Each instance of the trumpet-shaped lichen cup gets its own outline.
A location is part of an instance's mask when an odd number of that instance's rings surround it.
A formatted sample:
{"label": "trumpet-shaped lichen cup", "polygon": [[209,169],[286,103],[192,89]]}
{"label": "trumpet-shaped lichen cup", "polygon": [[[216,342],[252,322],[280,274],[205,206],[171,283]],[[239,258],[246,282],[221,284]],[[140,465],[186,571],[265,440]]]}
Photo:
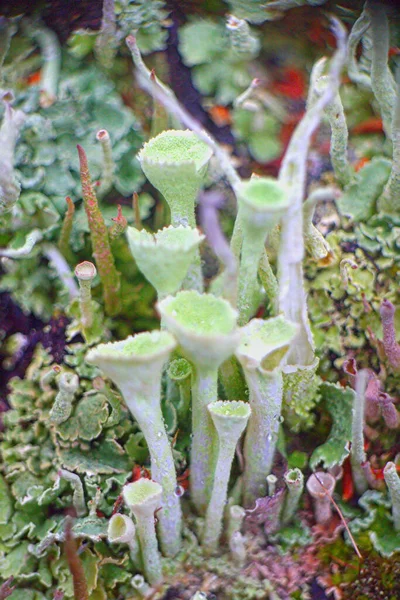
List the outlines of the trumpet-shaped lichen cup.
{"label": "trumpet-shaped lichen cup", "polygon": [[239,342],[240,333],[236,326],[237,313],[227,301],[209,294],[200,294],[194,291],[183,291],[172,297],[167,297],[157,305],[166,328],[174,334],[178,341],[185,357],[193,364],[192,387],[192,429],[193,435],[191,453],[191,497],[196,508],[201,514],[205,511],[211,491],[213,468],[215,464],[216,452],[213,433],[214,428],[206,406],[217,400],[218,367],[233,353]]}
{"label": "trumpet-shaped lichen cup", "polygon": [[298,330],[297,326],[280,316],[268,320],[252,319],[242,330],[242,340],[236,352],[237,357],[243,368],[249,390],[249,399],[252,411],[247,430],[244,446],[245,467],[244,476],[244,500],[245,506],[249,506],[259,497],[265,495],[266,479],[270,472],[275,451],[281,416],[283,389],[282,368],[283,361]]}
{"label": "trumpet-shaped lichen cup", "polygon": [[255,312],[261,297],[257,277],[259,262],[265,251],[264,245],[268,234],[280,221],[288,205],[288,199],[284,186],[275,179],[266,177],[254,177],[249,180],[242,182],[238,189],[238,198],[240,218],[242,223],[243,235],[239,273],[238,295],[239,323],[244,325]]}
{"label": "trumpet-shaped lichen cup", "polygon": [[143,230],[138,230],[132,227],[127,228],[127,238],[131,252],[139,268],[146,278],[155,287],[159,300],[178,291],[189,270],[191,271],[186,284],[197,289],[199,285],[196,279],[197,275],[190,267],[195,259],[200,244],[204,238],[197,229],[181,225],[177,227],[170,226],[162,229],[153,234]]}
{"label": "trumpet-shaped lichen cup", "polygon": [[241,401],[232,401],[228,402],[218,401],[207,406],[218,436],[218,452],[212,492],[210,502],[207,508],[203,534],[203,544],[205,552],[210,554],[217,549],[222,529],[223,517],[226,500],[231,467],[237,443],[246,427],[251,411],[249,404]]}
{"label": "trumpet-shaped lichen cup", "polygon": [[123,487],[123,495],[125,503],[129,508],[135,517],[141,551],[143,562],[144,573],[149,583],[153,585],[160,583],[162,576],[161,558],[159,553],[155,528],[155,512],[162,507],[162,487],[157,483],[148,479],[142,478]]}
{"label": "trumpet-shaped lichen cup", "polygon": [[138,334],[120,342],[101,344],[88,352],[86,361],[97,366],[120,388],[127,405],[140,427],[147,442],[151,458],[151,473],[154,480],[163,486],[163,509],[159,516],[159,528],[161,547],[165,555],[176,555],[180,546],[181,524],[182,517],[179,499],[176,494],[177,480],[170,442],[166,433],[160,404],[161,378],[163,367],[171,352],[176,346],[176,341],[169,332],[154,331]]}

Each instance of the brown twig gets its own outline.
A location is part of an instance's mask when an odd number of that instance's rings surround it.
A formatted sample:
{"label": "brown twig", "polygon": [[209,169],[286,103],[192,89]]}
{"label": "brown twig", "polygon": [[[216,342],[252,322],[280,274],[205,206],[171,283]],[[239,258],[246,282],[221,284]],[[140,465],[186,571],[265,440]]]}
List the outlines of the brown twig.
{"label": "brown twig", "polygon": [[78,554],[77,545],[72,533],[72,519],[68,517],[66,520],[65,529],[65,541],[64,548],[66,557],[73,581],[74,595],[74,600],[88,600],[89,597],[86,579],[82,563]]}

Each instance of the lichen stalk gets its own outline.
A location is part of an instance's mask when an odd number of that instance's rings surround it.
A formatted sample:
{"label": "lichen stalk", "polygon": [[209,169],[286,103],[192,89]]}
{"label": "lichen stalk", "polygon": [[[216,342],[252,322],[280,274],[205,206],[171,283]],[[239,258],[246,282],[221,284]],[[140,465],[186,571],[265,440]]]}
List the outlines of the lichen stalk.
{"label": "lichen stalk", "polygon": [[43,60],[43,66],[41,72],[41,77],[40,86],[41,90],[40,103],[43,108],[49,107],[56,101],[59,75],[61,63],[61,49],[56,34],[51,30],[43,26],[39,26],[34,29],[33,34],[39,44]]}
{"label": "lichen stalk", "polygon": [[283,392],[283,379],[281,370],[252,372],[245,370],[245,374],[249,389],[249,402],[252,409],[252,415],[248,425],[243,450],[245,461],[245,467],[243,487],[244,493],[244,504],[247,508],[258,498],[265,495],[266,479],[271,470],[277,442],[280,423],[279,418],[281,413]]}
{"label": "lichen stalk", "polygon": [[307,482],[307,489],[313,499],[315,520],[319,524],[324,525],[329,522],[332,516],[332,507],[331,498],[336,482],[335,478],[328,473],[322,472],[317,472],[310,476]]}
{"label": "lichen stalk", "polygon": [[333,259],[333,252],[329,244],[325,239],[321,232],[317,229],[313,223],[313,218],[315,209],[318,202],[323,201],[330,201],[338,198],[338,188],[328,187],[314,190],[303,204],[303,228],[304,242],[306,250],[315,260],[324,262],[322,264],[329,264]]}
{"label": "lichen stalk", "polygon": [[304,487],[304,477],[302,472],[297,467],[286,472],[284,476],[284,480],[287,488],[287,493],[284,507],[282,515],[282,523],[285,524],[289,523],[293,518],[297,510]]}
{"label": "lichen stalk", "polygon": [[359,43],[370,26],[370,21],[368,13],[364,9],[354,24],[348,39],[347,66],[348,75],[351,81],[365,88],[370,89],[372,87],[370,75],[362,71],[357,64],[356,55],[357,48]]}
{"label": "lichen stalk", "polygon": [[226,501],[231,468],[237,443],[246,426],[251,411],[248,404],[240,401],[224,402],[219,401],[209,405],[208,409],[218,435],[218,451],[214,478],[211,495],[205,518],[202,542],[205,553],[211,554],[217,549],[222,530],[224,510]]}
{"label": "lichen stalk", "polygon": [[87,514],[87,510],[82,482],[80,478],[77,474],[64,469],[60,469],[58,473],[59,477],[68,481],[71,485],[73,489],[73,505],[76,511],[77,517],[81,517]]}
{"label": "lichen stalk", "polygon": [[2,123],[0,130],[0,146],[1,150],[0,161],[0,215],[11,211],[16,203],[20,195],[21,187],[14,173],[14,155],[16,143],[19,136],[20,130],[25,120],[25,114],[21,111],[12,109],[10,102],[12,95],[10,95],[9,99],[3,98],[5,106],[5,110]]}
{"label": "lichen stalk", "polygon": [[210,498],[215,467],[216,451],[216,443],[212,421],[206,406],[218,399],[218,368],[205,368],[198,365],[193,369],[192,380],[192,441],[190,455],[191,474],[190,481],[190,492],[193,503],[200,514],[204,514]]}
{"label": "lichen stalk", "polygon": [[105,307],[106,313],[112,316],[118,314],[121,305],[120,298],[120,278],[115,266],[114,258],[111,252],[107,229],[103,217],[99,208],[96,196],[91,182],[87,159],[86,155],[82,147],[78,145],[82,191],[86,213],[88,220],[94,256],[101,281],[103,285]]}
{"label": "lichen stalk", "polygon": [[385,299],[382,302],[380,309],[380,313],[383,333],[383,345],[386,357],[391,365],[395,370],[400,369],[400,345],[396,340],[396,332],[394,323],[395,307],[389,300]]}
{"label": "lichen stalk", "polygon": [[49,416],[52,423],[60,424],[68,419],[72,411],[74,398],[79,386],[79,380],[77,374],[67,372],[65,373],[61,373],[57,382],[59,390],[57,394],[53,405],[50,411]]}
{"label": "lichen stalk", "polygon": [[124,234],[128,226],[128,222],[126,218],[123,214],[121,205],[117,205],[117,217],[112,217],[113,225],[109,229],[109,235],[110,241],[112,241]]}
{"label": "lichen stalk", "polygon": [[130,386],[129,381],[120,387],[127,405],[142,431],[150,452],[152,479],[160,484],[163,489],[163,495],[162,510],[158,515],[161,546],[164,554],[173,556],[178,552],[180,545],[181,519],[182,518],[179,499],[176,494],[177,482],[175,469],[170,442],[166,433],[163,417],[161,410],[160,381],[150,369],[148,373],[149,381],[144,393],[139,394],[136,386]]}
{"label": "lichen stalk", "polygon": [[116,54],[118,41],[116,24],[114,0],[103,0],[102,21],[100,31],[96,40],[95,48],[97,56],[102,64],[107,68],[111,68]]}
{"label": "lichen stalk", "polygon": [[288,364],[311,365],[314,360],[314,344],[308,319],[306,297],[304,288],[302,263],[304,255],[303,224],[302,206],[306,180],[306,161],[311,138],[319,123],[324,109],[334,97],[338,89],[340,81],[340,74],[345,61],[346,53],[346,35],[343,27],[338,21],[333,19],[332,23],[337,40],[337,50],[331,61],[328,85],[320,98],[310,106],[294,132],[283,160],[278,179],[287,187],[290,200],[287,215],[282,223],[280,248],[278,261],[279,269],[278,277],[280,290],[279,299],[280,309],[286,318],[300,325],[301,330],[291,348],[288,358]]}
{"label": "lichen stalk", "polygon": [[385,482],[388,488],[391,501],[392,505],[392,515],[393,519],[394,527],[396,531],[400,532],[400,479],[397,470],[396,464],[392,462],[388,462],[384,469],[384,476]]}
{"label": "lichen stalk", "polygon": [[79,302],[81,314],[81,320],[84,331],[88,329],[92,326],[93,320],[93,311],[91,289],[92,282],[96,275],[96,269],[93,263],[85,261],[79,264],[75,269],[75,274],[79,282],[80,292]]}
{"label": "lichen stalk", "polygon": [[[160,485],[152,481],[144,479],[140,479],[135,482],[123,487],[123,494],[125,502],[135,516],[136,524],[136,528],[139,540],[143,562],[144,571],[146,578],[151,585],[155,585],[161,582],[162,578],[162,567],[158,547],[155,525],[155,511],[161,507],[161,499],[162,489]],[[134,494],[140,496],[132,501],[131,496],[139,487],[145,487],[145,493]],[[146,491],[146,487],[151,488]]]}
{"label": "lichen stalk", "polygon": [[110,190],[114,182],[115,165],[112,154],[112,147],[109,132],[105,129],[100,129],[96,135],[96,139],[101,143],[103,161],[102,162],[102,173],[100,185],[97,193],[99,197],[105,196]]}
{"label": "lichen stalk", "polygon": [[152,479],[161,485],[163,491],[162,510],[158,516],[159,524],[160,541],[163,553],[169,556],[174,556],[180,548],[181,524],[182,518],[180,501],[176,494],[177,482],[171,446],[166,432],[161,409],[161,377],[164,364],[176,344],[170,333],[155,331],[150,333],[142,333],[121,342],[100,345],[89,352],[85,360],[100,367],[118,386],[130,411],[136,420],[148,445],[150,454]]}
{"label": "lichen stalk", "polygon": [[400,211],[400,66],[397,66],[396,73],[396,95],[394,105],[392,123],[392,137],[393,151],[391,172],[387,183],[381,196],[378,202],[378,209],[389,214],[398,214]]}
{"label": "lichen stalk", "polygon": [[338,91],[331,102],[326,105],[325,112],[328,118],[331,129],[330,152],[330,156],[336,179],[340,186],[344,187],[350,183],[353,177],[354,173],[348,160],[348,130],[342,102]]}
{"label": "lichen stalk", "polygon": [[368,483],[363,466],[366,462],[366,454],[364,448],[364,422],[365,400],[365,395],[368,377],[368,372],[364,369],[357,373],[356,378],[356,393],[354,397],[352,425],[351,463],[353,480],[356,490],[359,495],[363,494],[368,489]]}
{"label": "lichen stalk", "polygon": [[261,300],[262,296],[261,288],[257,279],[259,263],[264,251],[265,231],[252,230],[244,226],[243,229],[243,239],[241,252],[239,272],[238,295],[239,325],[245,325],[254,314]]}
{"label": "lichen stalk", "polygon": [[396,94],[394,80],[388,65],[388,59],[390,42],[389,37],[389,28],[387,14],[387,8],[385,4],[374,0],[367,0],[366,7],[371,23],[372,47],[371,82],[373,91],[380,108],[384,130],[388,138],[391,139],[392,133],[392,117]]}
{"label": "lichen stalk", "polygon": [[67,208],[62,225],[60,234],[58,244],[59,249],[64,256],[68,258],[71,253],[70,246],[70,242],[73,224],[73,220],[75,211],[75,206],[71,198],[68,195],[66,198]]}

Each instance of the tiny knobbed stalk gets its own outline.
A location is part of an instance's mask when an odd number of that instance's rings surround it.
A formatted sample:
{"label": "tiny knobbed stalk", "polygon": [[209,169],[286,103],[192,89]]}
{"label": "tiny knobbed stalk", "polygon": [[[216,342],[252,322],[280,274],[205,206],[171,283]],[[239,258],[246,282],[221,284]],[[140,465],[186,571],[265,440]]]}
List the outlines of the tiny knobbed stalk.
{"label": "tiny knobbed stalk", "polygon": [[[279,172],[279,181],[288,189],[289,208],[282,223],[278,259],[279,309],[287,319],[299,324],[300,330],[286,360],[300,379],[307,379],[310,375],[309,370],[314,373],[318,363],[314,355],[314,343],[309,323],[303,274],[304,243],[303,230],[303,204],[307,173],[307,156],[312,137],[320,122],[324,109],[334,98],[339,88],[341,71],[346,59],[346,31],[337,19],[332,18],[331,23],[337,42],[337,49],[330,62],[329,81],[320,97],[314,102],[309,102],[306,112],[293,133]],[[311,77],[309,97],[312,98],[314,94],[313,88],[322,69],[318,62],[314,67]]]}
{"label": "tiny knobbed stalk", "polygon": [[260,288],[257,277],[260,259],[265,253],[265,241],[267,236],[283,217],[288,206],[288,199],[285,188],[276,179],[265,177],[255,177],[241,183],[237,193],[241,218],[243,238],[240,259],[238,291],[239,324],[244,325],[254,313],[260,301]]}
{"label": "tiny knobbed stalk", "polygon": [[22,126],[25,120],[25,114],[19,110],[14,110],[11,106],[13,96],[11,92],[6,92],[2,98],[5,107],[2,124],[0,130],[0,146],[1,150],[0,161],[0,215],[11,211],[16,203],[20,195],[21,187],[14,172],[14,156],[16,144]]}
{"label": "tiny knobbed stalk", "polygon": [[139,598],[145,598],[152,595],[154,590],[147,584],[143,576],[137,573],[131,580],[131,585],[134,591]]}
{"label": "tiny knobbed stalk", "polygon": [[[127,227],[127,239],[132,254],[139,268],[148,281],[155,287],[159,300],[178,291],[188,274],[189,269],[199,252],[199,247],[204,238],[197,229],[187,226],[180,225],[176,227],[170,226],[162,229],[153,234],[143,229],[139,230],[133,227]],[[196,281],[192,281],[192,286],[196,287]]]}
{"label": "tiny knobbed stalk", "polygon": [[177,408],[178,414],[178,419],[180,426],[187,420],[191,406],[191,388],[192,366],[185,358],[177,358],[170,362],[167,372],[168,377],[178,385],[180,398],[179,404]]}
{"label": "tiny knobbed stalk", "polygon": [[79,156],[80,166],[80,172],[84,204],[89,226],[93,252],[100,278],[103,286],[103,290],[105,305],[105,309],[108,315],[112,316],[118,314],[121,305],[120,296],[120,277],[115,265],[114,258],[111,251],[107,228],[100,210],[98,204],[95,192],[91,182],[86,154],[80,144],[77,147]]}
{"label": "tiny knobbed stalk", "polygon": [[79,380],[76,374],[70,372],[60,373],[57,383],[59,390],[57,394],[53,405],[50,411],[49,416],[51,422],[58,425],[67,420],[71,414],[75,395],[79,387]]}
{"label": "tiny knobbed stalk", "polygon": [[317,203],[321,201],[330,201],[338,198],[338,189],[333,187],[327,187],[314,190],[303,204],[303,231],[305,247],[307,251],[320,266],[326,266],[331,264],[334,259],[334,254],[329,244],[319,230],[314,226],[313,221],[314,213]]}
{"label": "tiny knobbed stalk", "polygon": [[32,34],[39,45],[43,61],[43,65],[41,70],[40,89],[40,106],[43,108],[48,108],[56,101],[61,62],[61,49],[55,32],[48,28],[41,25],[33,25]]}
{"label": "tiny knobbed stalk", "polygon": [[298,327],[280,316],[268,320],[252,319],[242,330],[242,337],[241,342],[236,352],[237,357],[243,368],[249,391],[249,400],[252,412],[248,425],[243,450],[245,462],[243,491],[244,489],[244,506],[249,507],[260,497],[265,496],[266,478],[270,473],[275,452],[281,418],[283,391],[283,383],[282,366],[291,344],[298,331]]}
{"label": "tiny knobbed stalk", "polygon": [[237,328],[237,313],[227,301],[209,294],[200,294],[195,291],[181,291],[174,297],[168,297],[158,303],[157,307],[166,328],[174,334],[180,345],[182,353],[193,365],[192,386],[192,427],[191,468],[191,498],[198,512],[203,515],[208,503],[213,479],[213,463],[215,462],[214,429],[207,406],[218,399],[218,370],[220,365],[233,354],[239,342],[239,332]]}
{"label": "tiny knobbed stalk", "polygon": [[102,151],[102,172],[100,186],[97,191],[97,195],[101,198],[107,194],[111,189],[114,182],[115,165],[112,154],[112,147],[109,133],[106,129],[102,129],[97,132],[96,137],[97,141],[100,143]]}
{"label": "tiny knobbed stalk", "polygon": [[316,472],[309,477],[306,484],[307,490],[313,499],[314,511],[314,515],[317,523],[323,525],[329,522],[332,516],[332,508],[331,499],[336,483],[336,479],[331,474],[323,472]]}
{"label": "tiny knobbed stalk", "polygon": [[378,200],[378,209],[386,213],[397,215],[400,211],[400,66],[398,63],[395,74],[396,80],[396,94],[393,111],[392,124],[392,139],[393,149],[391,173],[381,196]]}
{"label": "tiny knobbed stalk", "polygon": [[85,261],[78,264],[75,269],[75,275],[79,282],[80,293],[79,297],[79,301],[81,316],[81,322],[84,331],[91,328],[93,321],[93,311],[91,291],[91,286],[93,281],[96,276],[97,272],[95,265],[89,261]]}
{"label": "tiny knobbed stalk", "polygon": [[367,457],[364,448],[365,397],[368,381],[368,372],[365,368],[357,372],[355,379],[355,389],[354,402],[352,414],[352,418],[351,459],[352,477],[355,488],[358,494],[361,495],[368,489],[368,480],[366,475]]}
{"label": "tiny knobbed stalk", "polygon": [[[208,165],[212,152],[208,145],[198,138],[196,134],[188,130],[169,130],[163,132],[145,144],[137,156],[143,171],[149,181],[161,192],[168,204],[171,215],[171,225],[175,227],[180,225],[196,228],[195,211],[195,204],[198,193],[204,180]],[[197,249],[192,265],[190,266],[185,287],[193,288],[199,291],[203,291],[200,254]]]}
{"label": "tiny knobbed stalk", "polygon": [[394,80],[388,65],[388,61],[390,42],[390,35],[386,4],[375,0],[367,0],[365,8],[370,20],[371,25],[372,47],[371,80],[372,90],[379,105],[382,117],[384,131],[389,139],[391,139],[391,124],[396,93]]}
{"label": "tiny knobbed stalk", "polygon": [[164,554],[171,556],[175,555],[180,547],[181,525],[182,517],[179,498],[176,493],[177,482],[171,446],[165,429],[161,406],[161,378],[164,365],[177,342],[167,331],[154,331],[137,334],[122,341],[100,345],[90,350],[86,357],[86,361],[99,367],[119,388],[130,411],[140,427],[148,446],[151,460],[151,474],[154,481],[162,485],[163,493],[162,510],[158,516],[161,547]]}
{"label": "tiny knobbed stalk", "polygon": [[383,345],[386,356],[391,366],[396,370],[400,370],[400,345],[396,340],[396,334],[394,318],[395,316],[395,307],[389,300],[385,299],[381,302],[380,313],[383,332]]}
{"label": "tiny knobbed stalk", "polygon": [[[340,96],[339,91],[337,91],[332,101],[326,104],[324,111],[328,119],[331,129],[330,152],[330,156],[335,175],[336,180],[341,187],[346,187],[352,180],[354,176],[354,171],[349,162],[348,157],[348,130],[342,102]],[[325,87],[329,85],[329,76],[322,75],[316,79],[313,91],[314,95],[314,101],[324,93]],[[322,58],[321,65],[325,66],[327,60]]]}
{"label": "tiny knobbed stalk", "polygon": [[400,532],[400,479],[397,470],[396,464],[393,462],[388,462],[384,469],[384,476],[385,482],[388,488],[392,506],[392,515],[394,527],[396,531]]}
{"label": "tiny knobbed stalk", "polygon": [[217,550],[222,530],[224,510],[227,499],[227,495],[230,473],[237,443],[245,429],[252,410],[247,402],[235,401],[218,401],[208,405],[208,410],[217,433],[218,439],[218,450],[211,496],[205,518],[202,541],[205,554],[212,554]]}
{"label": "tiny knobbed stalk", "polygon": [[85,500],[83,486],[82,482],[80,478],[77,474],[61,468],[58,472],[58,477],[67,481],[70,483],[73,489],[73,505],[75,509],[77,517],[84,517],[87,513],[87,508]]}
{"label": "tiny knobbed stalk", "polygon": [[285,473],[284,478],[287,490],[284,507],[282,515],[282,523],[285,525],[291,521],[295,515],[299,505],[300,500],[304,487],[304,477],[302,472],[297,468],[293,468]]}
{"label": "tiny knobbed stalk", "polygon": [[143,563],[144,574],[148,582],[152,585],[156,585],[162,581],[162,568],[155,527],[155,513],[163,506],[162,499],[163,491],[161,485],[149,479],[142,478],[132,483],[128,484],[123,487],[123,496],[125,503],[135,517],[137,531]]}
{"label": "tiny knobbed stalk", "polygon": [[135,567],[140,569],[142,566],[142,562],[139,544],[137,537],[135,525],[130,517],[121,513],[117,513],[112,515],[108,523],[107,536],[109,542],[113,544],[126,544],[129,548],[131,559]]}
{"label": "tiny knobbed stalk", "polygon": [[232,15],[229,15],[227,21],[226,26],[229,36],[232,52],[232,54],[237,56],[238,58],[249,59],[257,55],[260,48],[260,42],[251,32],[250,27],[247,22],[243,19],[238,18]]}

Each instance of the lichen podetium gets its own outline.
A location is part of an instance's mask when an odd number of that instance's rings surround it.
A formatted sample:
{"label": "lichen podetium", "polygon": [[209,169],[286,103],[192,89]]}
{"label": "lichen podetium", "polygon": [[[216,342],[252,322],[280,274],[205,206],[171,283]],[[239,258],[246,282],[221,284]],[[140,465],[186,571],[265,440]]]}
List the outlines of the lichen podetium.
{"label": "lichen podetium", "polygon": [[87,158],[84,150],[79,144],[77,147],[79,156],[82,191],[85,209],[88,220],[94,256],[101,281],[102,281],[105,306],[106,313],[112,316],[118,314],[121,306],[120,295],[120,277],[115,265],[114,258],[112,254],[106,225],[98,205],[97,199],[91,181]]}

